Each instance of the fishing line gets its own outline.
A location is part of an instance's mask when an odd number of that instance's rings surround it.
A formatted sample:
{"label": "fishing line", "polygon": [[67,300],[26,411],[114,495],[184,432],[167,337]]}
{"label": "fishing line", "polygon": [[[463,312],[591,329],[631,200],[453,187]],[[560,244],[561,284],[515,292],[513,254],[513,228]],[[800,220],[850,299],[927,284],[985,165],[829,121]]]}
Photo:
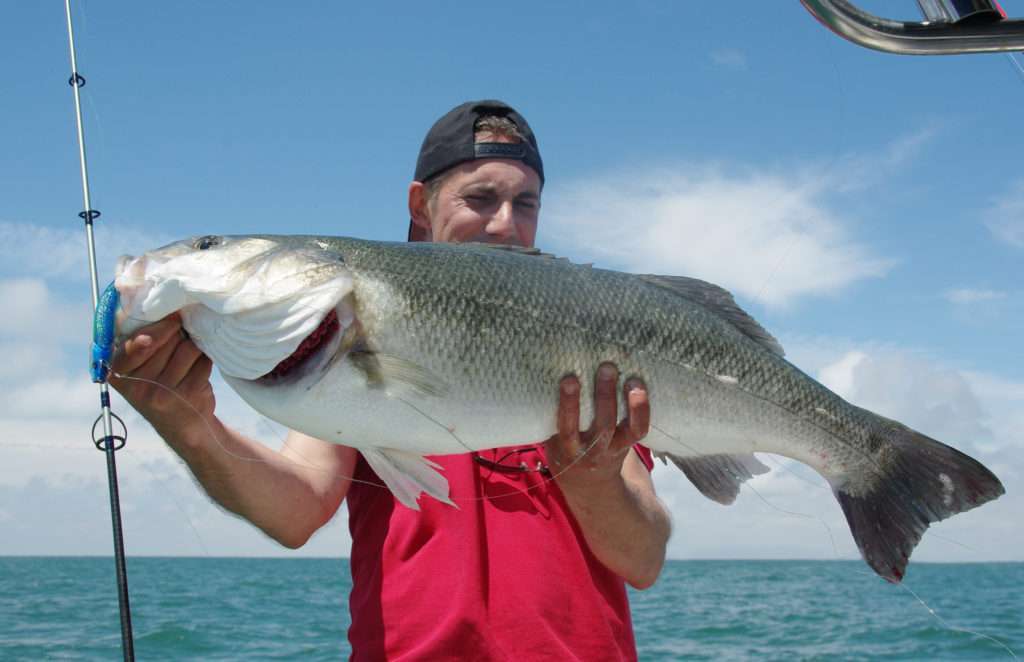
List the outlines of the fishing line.
{"label": "fishing line", "polygon": [[[741,487],[749,488],[752,491],[767,505],[778,512],[788,515],[808,519],[815,519],[824,526],[830,538],[833,550],[837,557],[841,559],[831,527],[821,518],[815,515],[800,513],[782,508],[771,503],[753,487],[750,480],[745,480],[741,482]],[[701,455],[700,451],[690,446],[683,441],[659,428],[652,426],[652,428],[672,439],[692,452],[696,455]],[[771,454],[762,454],[766,457],[771,457]]]}
{"label": "fishing line", "polygon": [[1021,55],[1017,53],[1006,53],[1006,56],[1011,64],[1020,76],[1023,82],[1024,80],[1024,66],[1020,63],[1019,59]]}
{"label": "fishing line", "polygon": [[[742,487],[748,488],[767,506],[787,516],[817,520],[827,531],[835,557],[841,561],[857,560],[858,559],[845,558],[840,554],[835,537],[831,528],[825,520],[816,515],[792,511],[780,507],[772,503],[755,488],[749,480],[742,483]],[[1015,653],[1003,642],[989,635],[968,629],[953,626],[939,616],[926,602],[910,589],[905,581],[897,584],[912,594],[917,600],[941,625],[950,631],[956,631],[974,635],[981,638],[990,640],[1007,650],[1014,659],[1018,659]],[[652,428],[674,440],[696,454],[700,454],[697,450],[691,447],[681,440],[652,425]],[[877,575],[860,570],[854,569],[856,573],[871,577],[877,577]],[[938,534],[931,534],[927,530],[924,535],[931,535],[941,538]],[[947,539],[949,542],[958,543]],[[771,457],[769,453],[766,457]]]}
{"label": "fishing line", "polygon": [[[994,643],[1008,652],[1013,659],[1019,659],[1015,652],[1004,642],[990,635],[966,628],[959,627],[951,624],[943,618],[914,591],[908,586],[906,582],[901,582],[898,586],[908,592],[933,618],[943,628],[951,632],[958,632],[971,635]],[[877,579],[876,575],[855,569],[855,573]]]}
{"label": "fishing line", "polygon": [[[819,489],[830,490],[828,486],[812,480],[802,475],[801,473],[794,470],[793,465],[787,465],[780,462],[771,454],[764,454],[763,458],[775,465],[781,471],[787,473],[807,484]],[[970,551],[977,551],[976,549],[956,540],[934,532],[930,526],[923,536],[932,537],[957,546]]]}
{"label": "fishing line", "polygon": [[[581,448],[573,460],[556,471],[550,470],[542,476],[538,483],[511,490],[505,493],[480,497],[457,497],[448,495],[452,501],[465,503],[511,497],[538,489],[553,481],[559,476],[571,469],[598,445],[609,441],[597,435],[586,446]],[[119,378],[152,384],[169,392],[181,401],[200,418],[217,447],[224,453],[233,458],[248,462],[268,462],[260,458],[242,456],[228,449],[218,437],[207,419],[203,417],[195,406],[173,388],[151,379],[117,373],[111,373]],[[293,454],[304,460],[305,464],[298,462],[282,453],[281,458],[285,461],[301,467],[327,475],[332,478],[341,479],[383,489],[389,489],[386,485],[349,476],[334,474],[331,470],[317,465],[287,443],[287,437],[283,440],[276,431],[272,433]],[[407,400],[395,395],[394,398],[449,434],[465,449],[470,452],[476,452],[457,436],[453,427],[435,419],[423,410]],[[151,320],[127,314],[125,319],[144,324],[152,324]],[[319,315],[323,311],[300,304],[299,309],[307,308]],[[534,443],[533,449],[544,445],[543,441]],[[194,342],[197,338],[187,335],[183,337],[190,338]],[[529,448],[530,444],[515,444]],[[607,433],[614,437],[614,431]],[[496,469],[501,473],[507,473],[500,469]]]}
{"label": "fishing line", "polygon": [[[227,448],[217,435],[211,424],[191,402],[171,387],[151,379],[126,375],[112,371],[111,375],[119,379],[142,382],[156,386],[170,393],[184,404],[201,419],[211,438],[222,453],[238,460],[248,462],[270,464],[262,458],[241,455]],[[598,434],[595,438],[558,472],[552,471],[550,476],[542,476],[538,484],[526,486],[520,490],[514,490],[508,493],[498,495],[478,497],[450,497],[453,502],[474,502],[509,497],[537,489],[569,470],[579,462],[595,447],[605,440]],[[388,490],[387,485],[334,473],[330,470],[316,464],[303,455],[292,446],[288,446],[290,452],[303,459],[305,463],[299,462],[281,453],[281,458],[285,462],[335,478]],[[282,441],[283,447],[288,445],[287,438]]]}
{"label": "fishing line", "polygon": [[1011,657],[1015,660],[1019,659],[1015,652],[1004,642],[992,636],[966,628],[962,628],[951,624],[943,618],[932,608],[915,592],[910,587],[903,583],[899,585],[914,597],[940,625],[950,631],[964,633],[990,641],[1007,651]]}
{"label": "fishing line", "polygon": [[[992,641],[1008,651],[1013,658],[1017,659],[1016,654],[1003,642],[989,635],[968,629],[954,626],[950,624],[938,615],[936,611],[932,608],[903,581],[897,585],[910,593],[936,620],[940,625],[950,631],[956,631],[969,634]],[[768,506],[787,515],[804,518],[815,519],[824,526],[830,538],[834,554],[837,560],[845,561],[858,559],[844,558],[839,551],[831,528],[825,520],[815,515],[800,513],[780,508],[773,504],[751,485],[749,483],[744,484],[752,490],[757,497]],[[878,576],[859,569],[853,569],[858,574],[874,578]],[[926,534],[942,539],[938,534],[931,534],[926,530]],[[954,541],[946,539],[947,541],[959,544]]]}
{"label": "fishing line", "polygon": [[807,484],[819,489],[830,490],[829,487],[811,479],[794,470],[792,466],[786,465],[780,462],[771,454],[765,454],[764,457],[777,467],[781,471],[790,475]]}
{"label": "fishing line", "polygon": [[[939,616],[937,612],[929,605],[903,581],[897,584],[912,595],[942,627],[952,632],[961,632],[992,641],[1009,652],[1013,659],[1018,659],[1014,651],[1001,641],[989,635],[965,628],[954,626]],[[858,560],[860,559],[844,558],[839,551],[831,528],[825,520],[815,515],[800,513],[780,508],[773,504],[748,482],[746,485],[766,505],[789,516],[814,519],[823,525],[828,533],[836,559],[841,561]],[[878,576],[859,569],[854,569],[855,573],[874,578]],[[940,537],[936,533],[934,537]]]}

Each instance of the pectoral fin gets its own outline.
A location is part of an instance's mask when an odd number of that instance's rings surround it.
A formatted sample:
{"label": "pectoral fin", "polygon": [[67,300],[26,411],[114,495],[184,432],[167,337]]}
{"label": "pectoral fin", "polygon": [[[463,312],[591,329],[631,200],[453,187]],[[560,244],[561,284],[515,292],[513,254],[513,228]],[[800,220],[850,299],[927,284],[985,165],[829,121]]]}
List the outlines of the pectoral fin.
{"label": "pectoral fin", "polygon": [[397,388],[409,389],[421,396],[439,397],[444,395],[448,389],[447,385],[438,377],[425,368],[405,359],[369,350],[365,345],[361,344],[353,348],[349,355],[352,364],[366,375],[367,383],[372,388],[392,389]]}

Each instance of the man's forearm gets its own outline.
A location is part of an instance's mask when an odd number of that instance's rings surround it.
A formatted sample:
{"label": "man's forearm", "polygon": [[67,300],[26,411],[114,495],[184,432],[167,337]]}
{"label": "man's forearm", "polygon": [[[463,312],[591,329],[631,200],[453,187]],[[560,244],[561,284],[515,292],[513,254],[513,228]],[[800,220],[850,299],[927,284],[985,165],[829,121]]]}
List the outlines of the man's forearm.
{"label": "man's forearm", "polygon": [[209,425],[153,425],[168,444],[186,463],[197,480],[210,497],[226,509],[248,520],[283,545],[294,548],[303,545],[311,534],[327,521],[344,496],[344,486],[337,484],[352,474],[340,471],[328,476],[337,468],[316,466],[315,458],[306,459],[289,451],[287,444],[281,453],[247,438],[225,426],[215,417],[209,417]]}
{"label": "man's forearm", "polygon": [[[669,515],[649,486],[650,476],[640,477],[636,472],[640,461],[634,457],[621,475],[602,482],[579,480],[560,482],[561,489],[592,551],[600,561],[636,588],[643,589],[654,583],[664,563],[667,543],[671,528]],[[641,465],[639,471],[647,472]]]}

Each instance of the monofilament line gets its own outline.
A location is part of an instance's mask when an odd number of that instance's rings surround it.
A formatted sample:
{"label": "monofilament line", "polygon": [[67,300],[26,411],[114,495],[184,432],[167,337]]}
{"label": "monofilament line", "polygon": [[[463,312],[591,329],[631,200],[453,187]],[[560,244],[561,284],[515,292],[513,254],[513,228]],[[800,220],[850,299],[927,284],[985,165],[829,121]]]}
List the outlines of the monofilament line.
{"label": "monofilament line", "polygon": [[[115,373],[111,373],[115,378],[131,381],[136,381],[153,385],[168,392],[178,399],[202,421],[214,443],[225,454],[240,461],[259,463],[266,463],[265,459],[240,455],[227,448],[217,435],[213,427],[195,406],[173,388],[150,379]],[[544,478],[536,485],[526,487],[522,491],[531,491],[553,480],[573,467],[579,462],[596,446],[606,440],[597,436],[568,463],[558,471],[552,471],[550,476]],[[284,460],[297,466],[321,473],[329,473],[328,469],[318,466],[293,448],[290,447],[291,452],[305,460],[305,464],[284,456]],[[451,497],[451,501],[464,502],[494,500],[519,494],[516,490],[505,494],[477,497]],[[387,490],[386,485],[349,476],[337,475],[338,478]]]}

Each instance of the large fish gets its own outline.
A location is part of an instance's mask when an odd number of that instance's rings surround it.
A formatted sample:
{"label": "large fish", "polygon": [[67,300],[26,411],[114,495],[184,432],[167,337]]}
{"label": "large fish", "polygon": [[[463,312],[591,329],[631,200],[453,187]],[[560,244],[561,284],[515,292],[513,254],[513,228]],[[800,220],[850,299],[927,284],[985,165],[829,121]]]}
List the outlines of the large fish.
{"label": "large fish", "polygon": [[[121,335],[180,310],[185,328],[244,400],[267,417],[314,437],[355,447],[403,504],[415,509],[421,492],[448,502],[448,482],[423,455],[460,453],[545,439],[556,431],[555,408],[560,377],[575,372],[587,393],[597,366],[604,361],[617,363],[623,377],[640,376],[649,388],[653,424],[644,444],[679,467],[703,494],[723,504],[732,503],[745,479],[768,470],[752,453],[774,453],[807,463],[830,482],[865,561],[884,579],[899,582],[912,551],[929,524],[994,499],[1004,492],[999,480],[977,461],[908,427],[848,403],[784,359],[781,346],[718,286],[690,278],[628,274],[578,265],[531,250],[495,246],[380,242],[316,236],[208,236],[182,241],[120,262],[115,285],[121,295]],[[583,421],[592,415],[584,398]]]}

